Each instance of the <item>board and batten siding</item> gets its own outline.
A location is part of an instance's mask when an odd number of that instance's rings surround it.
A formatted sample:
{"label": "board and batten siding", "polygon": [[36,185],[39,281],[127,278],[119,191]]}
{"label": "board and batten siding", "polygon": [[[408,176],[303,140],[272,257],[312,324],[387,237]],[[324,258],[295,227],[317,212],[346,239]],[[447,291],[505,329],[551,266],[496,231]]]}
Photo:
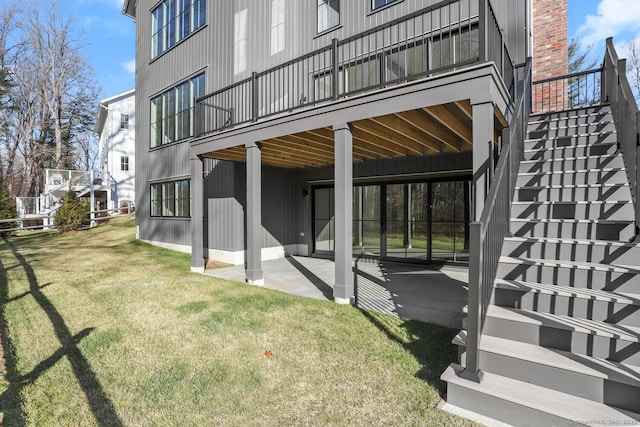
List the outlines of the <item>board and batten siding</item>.
{"label": "board and batten siding", "polygon": [[[261,72],[329,44],[333,38],[344,39],[415,11],[437,4],[438,0],[401,0],[378,11],[370,12],[370,0],[341,0],[340,26],[319,36],[316,32],[317,0],[258,0],[208,1],[206,22],[204,26],[156,58],[151,59],[151,10],[160,3],[156,0],[138,0],[136,8],[136,120],[136,205],[140,239],[190,246],[190,220],[150,218],[149,186],[153,182],[191,176],[191,154],[188,140],[150,150],[150,99],[170,88],[200,73],[205,72],[205,93],[211,93],[250,76],[252,72]],[[244,218],[234,218],[241,214],[242,203],[238,202],[239,186],[238,177],[243,174],[233,172],[235,202],[219,205],[209,199],[204,203],[209,215],[207,239],[210,245],[236,249],[244,246]],[[291,180],[297,188],[285,190],[284,194],[292,194],[292,199],[279,200],[277,195],[263,198],[268,207],[272,199],[274,208],[291,210],[291,217],[273,214],[267,209],[263,220],[269,223],[265,228],[264,245],[285,244],[298,241],[301,227],[299,219],[307,215],[299,212],[308,203],[301,199],[304,181]],[[491,0],[500,25],[515,53],[514,63],[524,61],[524,51],[514,49],[522,44],[523,23],[514,18],[517,13],[521,14],[529,0]],[[282,45],[272,53],[272,23],[279,23],[273,7],[284,7],[284,36]],[[227,212],[235,219],[221,225],[212,214]],[[271,190],[267,176],[279,182],[277,173],[272,177],[267,174],[264,178],[266,195]],[[472,14],[477,13],[477,0],[462,0],[471,7]],[[280,227],[270,225],[280,220]],[[289,176],[287,171],[282,171],[282,176]]]}

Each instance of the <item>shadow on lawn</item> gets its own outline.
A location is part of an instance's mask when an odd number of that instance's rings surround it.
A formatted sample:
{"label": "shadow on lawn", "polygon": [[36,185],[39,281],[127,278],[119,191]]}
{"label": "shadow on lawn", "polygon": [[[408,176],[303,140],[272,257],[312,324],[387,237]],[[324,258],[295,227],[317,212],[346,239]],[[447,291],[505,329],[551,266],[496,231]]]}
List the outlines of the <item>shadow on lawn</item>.
{"label": "shadow on lawn", "polygon": [[364,316],[390,339],[400,344],[415,357],[422,367],[416,372],[415,376],[426,382],[438,390],[441,396],[444,396],[446,389],[445,384],[440,380],[440,376],[451,362],[456,361],[456,349],[452,342],[457,330],[437,325],[424,323],[419,321],[406,319],[399,325],[385,322],[385,317],[375,312],[364,310],[360,310]]}
{"label": "shadow on lawn", "polygon": [[64,357],[68,360],[79,384],[84,393],[93,414],[98,424],[102,426],[124,426],[116,412],[112,403],[106,395],[89,363],[77,346],[80,341],[91,333],[94,328],[88,328],[81,331],[77,335],[72,335],[62,316],[42,291],[47,284],[39,286],[34,270],[11,242],[5,239],[13,254],[24,270],[29,282],[29,291],[19,297],[24,297],[30,294],[45,313],[51,322],[60,343],[61,347],[50,356],[39,363],[31,372],[21,375],[17,368],[17,356],[11,339],[6,317],[6,307],[8,303],[17,299],[8,300],[8,282],[5,268],[0,259],[0,283],[4,284],[0,290],[0,339],[5,358],[6,378],[9,383],[7,390],[0,397],[0,409],[4,415],[3,424],[8,425],[25,426],[25,420],[23,404],[21,398],[21,392],[24,387],[35,382],[42,375]]}

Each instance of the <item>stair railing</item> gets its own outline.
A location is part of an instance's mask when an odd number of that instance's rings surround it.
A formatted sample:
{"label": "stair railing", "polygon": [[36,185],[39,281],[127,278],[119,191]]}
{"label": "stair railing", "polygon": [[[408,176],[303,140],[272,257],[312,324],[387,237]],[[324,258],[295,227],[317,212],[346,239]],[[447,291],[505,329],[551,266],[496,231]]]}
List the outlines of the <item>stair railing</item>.
{"label": "stair railing", "polygon": [[640,197],[640,154],[637,147],[640,143],[640,114],[626,74],[626,59],[619,59],[614,47],[612,38],[607,38],[603,68],[602,89],[604,100],[610,104],[616,127],[618,142],[621,149],[632,195],[635,212],[636,238],[638,234],[640,222],[640,210],[638,204]]}
{"label": "stair railing", "polygon": [[483,374],[480,368],[479,352],[481,337],[487,310],[490,304],[504,237],[508,234],[511,204],[514,194],[517,174],[522,157],[527,125],[531,107],[531,58],[527,58],[526,64],[516,67],[515,107],[509,128],[504,129],[502,135],[503,141],[502,148],[487,198],[480,219],[470,224],[469,302],[468,307],[465,369],[462,377],[478,382],[482,380]]}

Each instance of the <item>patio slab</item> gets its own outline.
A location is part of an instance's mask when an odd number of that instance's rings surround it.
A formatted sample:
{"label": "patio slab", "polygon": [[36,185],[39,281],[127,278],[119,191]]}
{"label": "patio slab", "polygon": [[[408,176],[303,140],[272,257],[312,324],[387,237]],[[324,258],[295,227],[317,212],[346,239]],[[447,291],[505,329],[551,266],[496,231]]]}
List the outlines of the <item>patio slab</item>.
{"label": "patio slab", "polygon": [[[360,258],[354,260],[355,306],[392,315],[455,328],[462,328],[463,310],[467,303],[468,268],[458,266],[430,266]],[[333,300],[334,264],[332,260],[293,256],[289,256],[281,259],[266,261],[262,263],[266,288],[304,297],[326,300]],[[245,281],[244,266],[240,265],[206,270],[205,274],[219,278],[241,282]]]}

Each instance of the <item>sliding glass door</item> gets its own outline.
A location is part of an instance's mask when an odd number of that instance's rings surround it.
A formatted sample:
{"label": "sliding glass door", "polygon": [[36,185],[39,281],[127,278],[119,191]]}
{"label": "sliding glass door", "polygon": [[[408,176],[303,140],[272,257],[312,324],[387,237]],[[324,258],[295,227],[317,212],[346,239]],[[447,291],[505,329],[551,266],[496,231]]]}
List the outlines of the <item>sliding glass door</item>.
{"label": "sliding glass door", "polygon": [[[410,183],[393,183],[355,186],[353,190],[353,228],[352,243],[354,256],[364,255],[421,261],[445,261],[468,262],[469,191],[470,181],[426,181]],[[330,253],[334,250],[335,228],[333,188],[315,188],[314,193],[314,232],[316,253]]]}

